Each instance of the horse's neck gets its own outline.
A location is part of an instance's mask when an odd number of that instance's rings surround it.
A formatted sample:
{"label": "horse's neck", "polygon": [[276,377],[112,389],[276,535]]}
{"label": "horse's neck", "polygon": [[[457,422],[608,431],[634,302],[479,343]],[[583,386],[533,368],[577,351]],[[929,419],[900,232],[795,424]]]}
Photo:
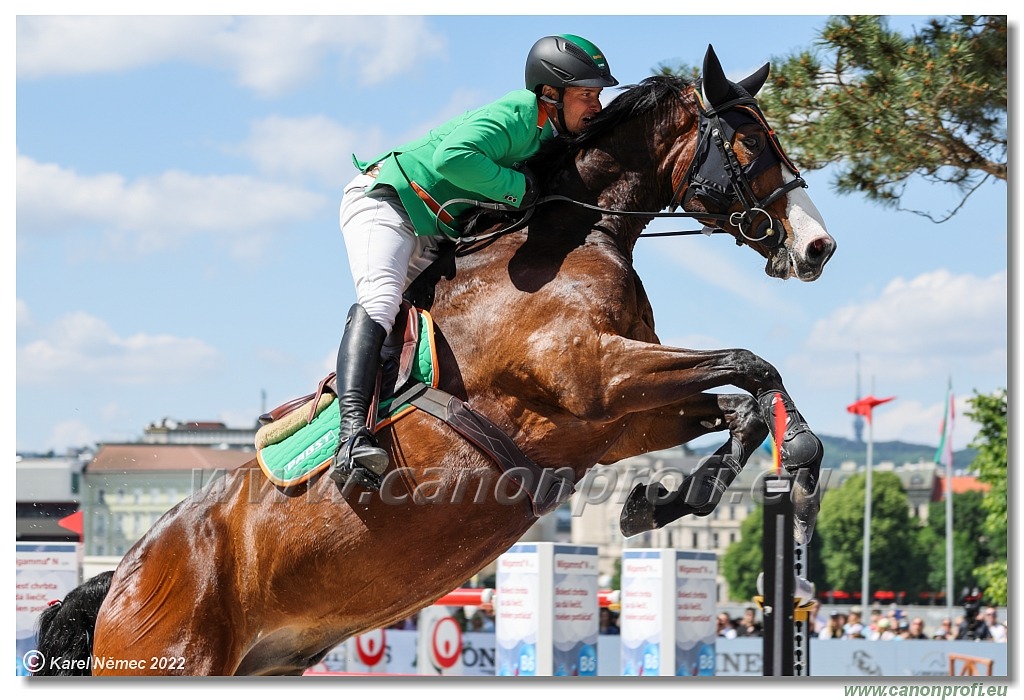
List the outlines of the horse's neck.
{"label": "horse's neck", "polygon": [[[682,166],[677,161],[687,157],[692,158],[693,146],[685,138],[667,139],[662,137],[664,129],[650,114],[630,123],[628,128],[620,129],[598,147],[588,149],[579,155],[576,165],[579,173],[579,198],[609,210],[658,213],[670,203],[676,173]],[[613,234],[623,248],[630,253],[641,232],[651,219],[640,216],[620,216],[608,214],[604,216],[598,227]],[[680,107],[673,118],[695,123]]]}

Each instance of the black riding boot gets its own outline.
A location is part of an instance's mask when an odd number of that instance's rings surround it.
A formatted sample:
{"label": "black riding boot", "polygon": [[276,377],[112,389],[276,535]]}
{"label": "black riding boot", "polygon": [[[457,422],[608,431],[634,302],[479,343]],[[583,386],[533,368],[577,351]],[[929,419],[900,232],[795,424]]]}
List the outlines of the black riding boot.
{"label": "black riding boot", "polygon": [[387,334],[384,328],[372,319],[359,304],[354,304],[349,311],[338,355],[336,380],[340,415],[339,444],[332,461],[330,477],[341,486],[353,475],[366,488],[379,488],[381,477],[389,463],[388,455],[378,444],[366,426],[368,414],[374,391],[382,346]]}

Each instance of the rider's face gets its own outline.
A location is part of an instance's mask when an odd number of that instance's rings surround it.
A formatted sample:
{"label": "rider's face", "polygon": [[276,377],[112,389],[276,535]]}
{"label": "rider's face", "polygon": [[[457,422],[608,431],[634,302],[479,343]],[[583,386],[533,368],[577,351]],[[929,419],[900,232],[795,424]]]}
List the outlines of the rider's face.
{"label": "rider's face", "polygon": [[[573,134],[577,134],[585,130],[589,122],[602,108],[600,100],[601,88],[593,87],[569,87],[565,89],[563,100],[563,110],[566,128]],[[557,93],[553,88],[545,87],[544,92],[553,98],[557,98]]]}

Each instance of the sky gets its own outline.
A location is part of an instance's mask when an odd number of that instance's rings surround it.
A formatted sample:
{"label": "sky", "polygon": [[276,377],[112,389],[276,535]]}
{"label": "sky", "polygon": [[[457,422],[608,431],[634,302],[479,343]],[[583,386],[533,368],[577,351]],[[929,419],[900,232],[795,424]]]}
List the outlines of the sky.
{"label": "sky", "polygon": [[[600,46],[621,84],[637,83],[663,63],[699,65],[710,42],[733,80],[742,78],[766,62],[812,45],[827,16],[548,15],[318,16],[170,16],[32,15],[28,3],[15,24],[14,91],[16,244],[8,272],[15,281],[16,445],[18,452],[41,452],[140,439],[146,426],[164,419],[222,421],[231,427],[251,427],[261,412],[308,392],[333,368],[344,319],[354,296],[337,217],[342,188],[355,174],[351,153],[367,158],[414,138],[451,117],[521,87],[525,55],[535,40],[547,34],[578,33]],[[861,393],[897,399],[876,409],[872,439],[937,445],[949,380],[956,396],[955,449],[965,448],[978,429],[964,414],[969,396],[1007,387],[1009,342],[1008,229],[1007,184],[998,180],[982,186],[953,219],[943,224],[834,193],[828,169],[802,173],[838,249],[819,280],[811,283],[767,278],[763,259],[725,236],[642,239],[634,263],[648,291],[663,343],[698,349],[746,347],[775,365],[814,432],[853,439],[853,417],[845,407]],[[946,186],[913,186],[910,205],[943,214],[958,196]],[[890,25],[905,32],[923,26],[923,16],[900,15]],[[652,223],[648,231],[671,230],[679,219]]]}

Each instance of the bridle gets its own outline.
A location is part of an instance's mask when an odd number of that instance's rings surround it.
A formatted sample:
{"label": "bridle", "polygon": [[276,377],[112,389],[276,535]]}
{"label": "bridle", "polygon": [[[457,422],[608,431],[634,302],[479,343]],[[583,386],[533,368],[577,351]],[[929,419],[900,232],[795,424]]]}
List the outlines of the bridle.
{"label": "bridle", "polygon": [[[698,142],[689,166],[672,195],[667,212],[631,211],[610,209],[582,202],[563,195],[549,195],[541,197],[524,211],[504,204],[466,199],[452,199],[441,205],[442,210],[453,204],[464,203],[483,209],[505,212],[522,212],[523,216],[509,226],[478,236],[453,239],[461,243],[474,243],[518,230],[527,224],[537,206],[550,202],[560,201],[605,214],[649,218],[695,218],[706,225],[702,230],[647,233],[641,233],[639,237],[653,237],[719,233],[728,233],[720,228],[708,226],[706,222],[727,222],[738,230],[743,239],[751,243],[761,243],[771,250],[783,245],[785,233],[766,210],[771,204],[794,189],[807,186],[798,169],[786,155],[754,98],[749,96],[740,97],[709,109],[704,108],[699,82],[694,91],[698,107]],[[771,147],[765,148],[746,166],[741,164],[732,147],[732,138],[738,128],[722,115],[733,115],[732,122],[753,121],[760,125]],[[750,181],[769,167],[779,163],[789,168],[794,177],[760,200],[754,193]],[[720,212],[701,212],[677,211],[695,196],[699,196],[720,208]],[[742,211],[722,213],[738,203],[743,207]],[[760,214],[765,219],[755,228],[754,223]]]}
{"label": "bridle", "polygon": [[[798,169],[786,155],[754,98],[750,96],[739,97],[708,109],[704,107],[699,83],[694,91],[698,107],[698,140],[693,159],[670,200],[669,211],[673,211],[698,195],[726,211],[738,202],[744,210],[734,212],[726,217],[746,241],[762,243],[771,249],[783,244],[784,231],[774,221],[766,208],[795,188],[808,186]],[[742,165],[732,147],[732,139],[741,121],[758,123],[772,148],[765,148],[746,166]],[[780,163],[784,164],[795,176],[760,200],[754,193],[750,181],[771,166]],[[763,215],[764,221],[755,230],[754,222],[758,215]],[[733,120],[723,119],[723,115],[731,115]]]}

